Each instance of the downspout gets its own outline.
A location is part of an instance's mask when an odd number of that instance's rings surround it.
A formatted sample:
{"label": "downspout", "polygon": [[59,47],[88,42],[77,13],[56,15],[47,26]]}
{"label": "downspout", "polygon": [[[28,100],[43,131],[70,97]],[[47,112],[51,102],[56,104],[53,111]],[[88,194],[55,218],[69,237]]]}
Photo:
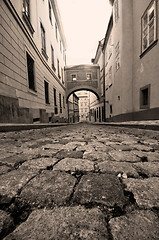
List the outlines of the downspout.
{"label": "downspout", "polygon": [[103,112],[104,118],[104,122],[106,122],[106,101],[105,86],[105,49],[104,48],[102,49],[103,55],[103,105],[104,111]]}

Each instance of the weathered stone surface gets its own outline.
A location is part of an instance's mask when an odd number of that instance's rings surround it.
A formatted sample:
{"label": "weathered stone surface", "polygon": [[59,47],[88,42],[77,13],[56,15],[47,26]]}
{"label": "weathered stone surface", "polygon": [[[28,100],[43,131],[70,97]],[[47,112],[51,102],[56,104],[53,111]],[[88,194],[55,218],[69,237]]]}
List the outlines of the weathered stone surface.
{"label": "weathered stone surface", "polygon": [[80,171],[85,172],[89,171],[93,171],[94,169],[94,163],[92,161],[84,159],[67,158],[64,159],[59,162],[54,166],[54,170],[71,171],[71,172]]}
{"label": "weathered stone surface", "polygon": [[12,170],[12,168],[8,166],[4,165],[0,165],[0,175],[8,172],[11,170]]}
{"label": "weathered stone surface", "polygon": [[115,144],[112,146],[113,149],[121,151],[130,151],[134,149],[131,145],[131,147],[127,145]]}
{"label": "weathered stone surface", "polygon": [[66,203],[70,196],[73,190],[73,188],[76,182],[76,178],[64,172],[52,171],[44,171],[43,173],[37,176],[28,183],[22,191],[20,195],[21,198],[26,201],[29,205],[33,206],[44,207],[46,206],[53,207],[54,204],[61,205]]}
{"label": "weathered stone surface", "polygon": [[136,155],[131,152],[124,151],[120,151],[112,150],[114,151],[110,151],[109,154],[112,158],[114,161],[123,162],[139,162],[140,160],[140,158],[136,156]]}
{"label": "weathered stone surface", "polygon": [[126,179],[124,181],[125,186],[126,184],[126,189],[134,194],[134,197],[137,203],[140,207],[152,208],[153,207],[159,207],[159,178],[155,177],[151,178],[145,179],[130,179],[132,178]]}
{"label": "weathered stone surface", "polygon": [[36,171],[43,169],[47,169],[45,168],[50,167],[54,165],[58,160],[55,158],[37,158],[39,159],[35,159],[27,161],[21,165],[19,169],[26,170],[31,170],[29,169],[38,170]]}
{"label": "weathered stone surface", "polygon": [[103,172],[111,173],[115,173],[113,174],[118,175],[119,173],[124,174],[122,173],[126,173],[128,177],[137,177],[139,176],[137,172],[131,163],[122,162],[106,161],[104,162],[98,163],[98,167],[100,170],[100,172],[105,173]]}
{"label": "weathered stone surface", "polygon": [[110,158],[109,154],[105,152],[93,151],[91,152],[84,152],[83,157],[84,159],[88,159],[94,161],[105,161],[110,160]]}
{"label": "weathered stone surface", "polygon": [[46,150],[50,150],[49,149],[60,151],[59,150],[65,149],[65,145],[61,144],[45,144],[47,145],[43,145],[42,148],[42,149]]}
{"label": "weathered stone surface", "polygon": [[99,240],[108,240],[108,235],[107,230],[105,224],[104,217],[100,211],[100,210],[96,208],[92,209],[86,209],[83,207],[63,207],[59,208],[55,208],[54,210],[37,210],[31,213],[31,214],[25,223],[23,223],[12,233],[5,238],[5,240],[12,240],[14,239],[19,240],[23,239],[28,240],[54,240],[52,239],[61,240],[68,240],[68,239],[72,240],[77,239],[86,240],[90,240],[94,239]]}
{"label": "weathered stone surface", "polygon": [[125,201],[125,200],[122,188],[119,180],[116,176],[109,174],[94,174],[96,173],[92,174],[86,175],[82,177],[80,182],[77,187],[74,196],[74,201],[78,202],[82,204],[89,203],[101,203],[106,205],[107,206],[112,207],[115,205],[122,207],[124,205]]}
{"label": "weathered stone surface", "polygon": [[141,163],[134,163],[133,165],[137,171],[138,172],[142,175],[145,175],[149,177],[159,177],[159,162],[145,162]]}
{"label": "weathered stone surface", "polygon": [[79,146],[83,146],[86,145],[86,142],[81,142],[73,141],[75,142],[70,142],[65,145],[66,150],[71,151],[77,150],[75,149]]}
{"label": "weathered stone surface", "polygon": [[2,239],[2,237],[8,233],[10,229],[14,226],[14,224],[13,220],[9,214],[2,210],[0,210],[0,239]]}
{"label": "weathered stone surface", "polygon": [[110,220],[111,234],[112,232],[113,238],[115,240],[125,240],[123,239],[132,240],[158,240],[159,238],[159,220],[157,216],[152,212],[151,211],[147,211],[141,210],[143,211],[135,211],[125,216],[118,217]]}
{"label": "weathered stone surface", "polygon": [[56,153],[54,157],[58,159],[71,158],[82,158],[83,156],[83,152],[79,151],[72,151],[62,150]]}
{"label": "weathered stone surface", "polygon": [[13,197],[15,197],[15,196],[22,187],[34,176],[35,176],[35,172],[31,171],[27,171],[19,170],[19,169],[7,173],[7,174],[0,175],[0,197],[0,203],[2,204],[10,202]]}
{"label": "weathered stone surface", "polygon": [[29,159],[30,159],[30,156],[25,154],[17,154],[15,155],[1,159],[0,158],[0,163],[9,165],[13,167],[14,167],[20,164]]}
{"label": "weathered stone surface", "polygon": [[145,151],[146,152],[151,151],[154,149],[152,147],[144,145],[145,144],[134,144],[133,147],[138,150]]}
{"label": "weathered stone surface", "polygon": [[159,152],[150,152],[136,151],[138,150],[135,151],[134,149],[133,153],[137,156],[141,158],[141,161],[157,162],[159,162]]}

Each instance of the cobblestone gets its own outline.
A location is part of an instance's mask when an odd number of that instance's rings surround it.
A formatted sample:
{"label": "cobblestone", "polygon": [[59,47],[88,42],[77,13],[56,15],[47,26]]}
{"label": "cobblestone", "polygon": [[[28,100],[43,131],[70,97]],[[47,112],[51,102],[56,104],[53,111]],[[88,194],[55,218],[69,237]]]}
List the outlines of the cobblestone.
{"label": "cobblestone", "polygon": [[38,240],[65,239],[118,240],[122,239],[137,240],[159,239],[159,225],[158,221],[159,209],[159,131],[136,129],[105,125],[92,125],[83,123],[54,128],[38,129],[1,133],[0,138],[0,149],[1,153],[0,160],[0,238],[8,240],[14,239],[19,240],[35,239]]}

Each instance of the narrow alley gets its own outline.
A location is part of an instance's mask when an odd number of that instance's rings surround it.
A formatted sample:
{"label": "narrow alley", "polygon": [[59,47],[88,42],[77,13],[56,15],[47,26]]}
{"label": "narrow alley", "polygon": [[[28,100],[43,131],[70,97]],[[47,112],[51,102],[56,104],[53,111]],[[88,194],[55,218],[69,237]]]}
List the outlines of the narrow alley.
{"label": "narrow alley", "polygon": [[82,123],[60,127],[1,133],[0,138],[0,149],[1,153],[0,160],[0,238],[7,240],[45,240],[63,240],[67,239],[88,240],[121,240],[125,239],[134,240],[155,240],[159,239],[159,135],[159,131],[135,129],[131,128],[104,126]]}

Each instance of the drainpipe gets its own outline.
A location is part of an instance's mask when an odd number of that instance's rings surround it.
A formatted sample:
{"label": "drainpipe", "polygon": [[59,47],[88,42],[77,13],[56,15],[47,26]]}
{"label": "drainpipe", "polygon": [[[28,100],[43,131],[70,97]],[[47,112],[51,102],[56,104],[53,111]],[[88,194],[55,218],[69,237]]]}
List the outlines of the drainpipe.
{"label": "drainpipe", "polygon": [[105,86],[105,49],[101,50],[103,51],[103,102],[104,112],[103,110],[104,118],[104,122],[106,122],[106,101]]}

